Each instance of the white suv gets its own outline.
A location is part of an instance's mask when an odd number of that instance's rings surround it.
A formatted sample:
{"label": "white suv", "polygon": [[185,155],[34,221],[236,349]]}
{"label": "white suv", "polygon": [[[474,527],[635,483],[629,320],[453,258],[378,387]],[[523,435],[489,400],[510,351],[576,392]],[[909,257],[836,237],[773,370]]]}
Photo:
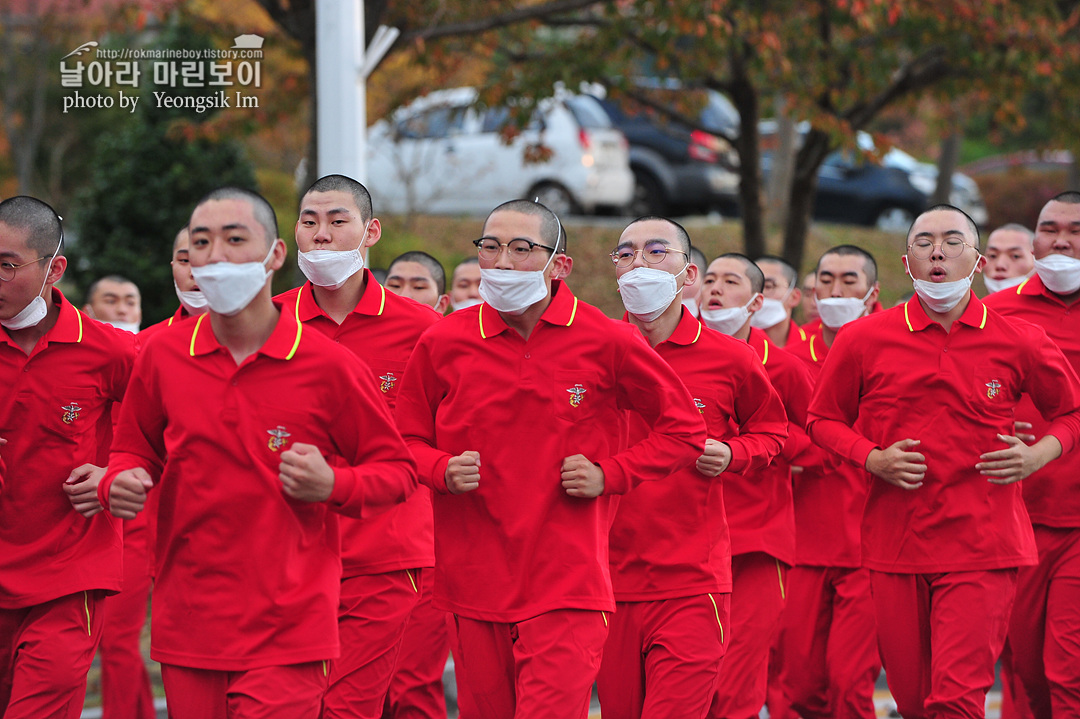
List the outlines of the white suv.
{"label": "white suv", "polygon": [[370,128],[367,141],[368,185],[379,212],[406,213],[486,213],[506,199],[536,198],[557,213],[592,212],[599,208],[623,208],[633,199],[634,183],[625,136],[614,128],[593,97],[563,93],[541,101],[528,126],[508,142],[500,132],[511,116],[508,107],[477,109],[475,88],[461,88],[433,92],[394,112],[389,120],[380,120]]}

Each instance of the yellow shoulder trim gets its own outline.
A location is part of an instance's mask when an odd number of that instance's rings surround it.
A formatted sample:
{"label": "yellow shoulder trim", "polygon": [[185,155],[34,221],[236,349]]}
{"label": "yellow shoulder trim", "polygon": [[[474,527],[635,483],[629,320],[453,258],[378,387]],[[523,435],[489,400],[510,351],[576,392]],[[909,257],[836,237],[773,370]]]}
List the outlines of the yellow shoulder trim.
{"label": "yellow shoulder trim", "polygon": [[298,324],[300,323],[299,312],[299,306],[301,299],[303,290],[305,285],[301,285],[297,294],[295,303],[294,312],[296,320]]}
{"label": "yellow shoulder trim", "polygon": [[986,323],[987,319],[988,313],[987,309],[985,305],[983,305],[983,315],[982,320],[979,327],[981,329],[985,328]]}
{"label": "yellow shoulder trim", "polygon": [[764,350],[762,358],[762,366],[766,365],[769,357],[769,342],[765,340],[764,345]]}
{"label": "yellow shoulder trim", "polygon": [[83,336],[83,328],[82,315],[81,311],[77,310],[76,309],[76,313],[79,330],[78,332],[77,343],[81,343]]}
{"label": "yellow shoulder trim", "polygon": [[479,319],[479,328],[482,339],[487,339],[483,321],[483,304],[482,304],[479,311],[478,315]]}
{"label": "yellow shoulder trim", "polygon": [[299,346],[301,339],[303,327],[301,322],[297,321],[297,328],[294,343],[285,358],[286,361],[291,360],[295,354]]}
{"label": "yellow shoulder trim", "polygon": [[693,344],[697,342],[702,332],[702,324],[699,319],[697,332],[691,344]]}
{"label": "yellow shoulder trim", "polygon": [[816,355],[815,342],[817,335],[815,334],[810,337],[809,346],[810,353],[813,361],[815,362],[819,361]]}
{"label": "yellow shoulder trim", "polygon": [[1017,296],[1021,294],[1023,289],[1026,285],[1031,279],[1031,277],[1028,277],[1022,282],[1018,286],[1016,292]]}
{"label": "yellow shoulder trim", "polygon": [[574,299],[572,311],[569,321],[566,324],[567,327],[571,326],[575,318],[578,305],[578,299],[575,295]]}
{"label": "yellow shoulder trim", "polygon": [[908,303],[904,303],[904,309],[905,321],[907,325],[910,332],[914,331],[910,321],[908,307]]}
{"label": "yellow shoulder trim", "polygon": [[205,313],[200,315],[193,330],[193,331],[189,347],[189,355],[193,357],[195,356],[195,347],[197,335],[201,326],[201,325],[208,315],[210,313]]}
{"label": "yellow shoulder trim", "polygon": [[805,330],[801,327],[797,325],[795,326],[797,327],[800,337],[801,340],[804,341],[808,338],[807,337]]}
{"label": "yellow shoulder trim", "polygon": [[377,314],[378,316],[382,315],[385,307],[386,293],[385,287],[380,284],[379,283],[379,287],[381,291],[381,298],[379,310]]}

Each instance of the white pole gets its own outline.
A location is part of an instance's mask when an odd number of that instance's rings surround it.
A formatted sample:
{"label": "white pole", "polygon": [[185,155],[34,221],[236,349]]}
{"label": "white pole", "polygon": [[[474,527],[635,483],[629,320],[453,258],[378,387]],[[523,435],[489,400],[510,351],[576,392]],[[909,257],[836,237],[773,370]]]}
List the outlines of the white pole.
{"label": "white pole", "polygon": [[364,51],[364,29],[363,0],[316,0],[316,38],[318,125],[318,155],[317,166],[319,176],[334,173],[345,175],[366,183],[366,104],[365,79],[361,73]]}

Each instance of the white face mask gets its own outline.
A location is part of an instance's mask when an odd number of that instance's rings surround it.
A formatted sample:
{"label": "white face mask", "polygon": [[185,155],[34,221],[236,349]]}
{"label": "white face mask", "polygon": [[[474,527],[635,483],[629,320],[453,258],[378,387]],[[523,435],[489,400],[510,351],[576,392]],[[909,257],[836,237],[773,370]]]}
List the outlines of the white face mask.
{"label": "white face mask", "polygon": [[706,307],[701,309],[701,318],[707,327],[730,336],[739,330],[745,323],[750,314],[748,308],[758,295],[754,294],[746,305],[740,307],[724,308],[713,310]]}
{"label": "white face mask", "polygon": [[978,266],[978,257],[971,272],[966,278],[954,281],[937,283],[925,280],[912,279],[915,292],[931,311],[941,314],[949,312],[970,292],[970,288],[975,270]]}
{"label": "white face mask", "polygon": [[[365,267],[365,260],[361,253],[362,246],[352,250],[337,251],[333,250],[315,250],[298,253],[298,266],[307,278],[315,285],[331,290],[336,290],[342,286],[354,275]],[[364,226],[363,238],[366,240],[371,219]]]}
{"label": "white face mask", "polygon": [[191,315],[197,315],[205,312],[208,304],[204,293],[199,290],[187,291],[188,292],[181,291],[174,280],[174,289],[181,304]]}
{"label": "white face mask", "polygon": [[459,301],[453,304],[453,310],[456,311],[483,304],[484,300],[479,298],[470,298]]}
{"label": "white face mask", "polygon": [[868,309],[865,304],[873,290],[872,286],[863,298],[828,298],[820,299],[814,298],[822,324],[831,329],[837,329],[848,323],[865,315]]}
{"label": "white face mask", "polygon": [[[528,271],[493,269],[481,269],[481,282],[479,288],[479,293],[484,301],[497,311],[513,315],[523,314],[528,308],[547,297],[549,291],[544,275],[557,253],[553,251],[542,270]],[[562,230],[560,220],[556,246],[560,246]]]}
{"label": "white face mask", "polygon": [[230,316],[237,314],[247,306],[263,288],[273,271],[266,269],[266,264],[272,256],[274,248],[273,243],[264,260],[244,263],[218,262],[200,267],[191,266],[192,276],[205,296],[212,311],[221,315]]}
{"label": "white face mask", "polygon": [[672,304],[679,290],[677,279],[689,265],[685,265],[676,276],[666,271],[645,267],[635,268],[618,278],[620,296],[627,311],[641,321],[650,322],[656,319]]}
{"label": "white face mask", "polygon": [[989,293],[994,293],[1017,286],[1027,279],[1031,275],[1021,275],[1019,276],[998,280],[984,276],[984,285]]}
{"label": "white face mask", "polygon": [[1057,294],[1068,295],[1080,290],[1080,260],[1068,256],[1057,254],[1052,254],[1040,259],[1035,259],[1035,269],[1046,288]]}
{"label": "white face mask", "polygon": [[13,330],[20,330],[35,326],[41,322],[48,315],[48,306],[41,294],[44,290],[47,283],[47,278],[53,263],[63,241],[63,234],[61,230],[61,238],[49,261],[41,289],[35,298],[15,316],[7,320],[0,321],[3,327]]}
{"label": "white face mask", "polygon": [[767,329],[778,325],[790,319],[788,311],[784,304],[795,289],[792,285],[781,299],[764,298],[762,308],[755,312],[751,318],[751,326],[760,329]]}
{"label": "white face mask", "polygon": [[140,325],[136,322],[129,322],[118,320],[106,320],[106,323],[111,325],[119,329],[127,331],[136,334],[139,332]]}

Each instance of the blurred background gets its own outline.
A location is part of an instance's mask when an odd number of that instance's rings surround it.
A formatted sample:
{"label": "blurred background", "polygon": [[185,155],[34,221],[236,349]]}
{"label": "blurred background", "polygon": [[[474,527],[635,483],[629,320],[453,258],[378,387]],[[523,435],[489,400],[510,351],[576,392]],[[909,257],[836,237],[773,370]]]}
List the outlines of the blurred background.
{"label": "blurred background", "polygon": [[[386,230],[371,259],[377,267],[406,250],[425,249],[450,267],[468,255],[485,211],[509,197],[538,197],[567,217],[576,292],[612,314],[621,313],[606,257],[628,216],[654,212],[684,217],[693,239],[710,256],[725,250],[778,254],[808,270],[824,248],[844,241],[864,245],[880,258],[885,304],[910,289],[899,265],[903,231],[917,212],[937,200],[957,204],[988,230],[1010,221],[1032,226],[1044,200],[1075,183],[1080,54],[1077,2],[944,1],[937,3],[865,0],[675,3],[578,0],[370,0],[361,6],[368,43],[382,25],[398,32],[366,82],[368,182]],[[73,262],[65,286],[76,302],[93,278],[119,271],[142,288],[145,326],[176,308],[168,268],[170,243],[200,195],[226,182],[257,188],[275,204],[282,236],[291,243],[298,196],[317,175],[316,0],[0,0],[0,198],[25,193],[47,199],[64,218]],[[259,36],[258,76],[212,86],[211,70],[153,58],[155,51],[245,48],[240,36]],[[276,280],[284,290],[300,281],[291,265]],[[143,53],[134,79],[123,51]],[[209,107],[216,96],[231,100],[228,107]]]}

